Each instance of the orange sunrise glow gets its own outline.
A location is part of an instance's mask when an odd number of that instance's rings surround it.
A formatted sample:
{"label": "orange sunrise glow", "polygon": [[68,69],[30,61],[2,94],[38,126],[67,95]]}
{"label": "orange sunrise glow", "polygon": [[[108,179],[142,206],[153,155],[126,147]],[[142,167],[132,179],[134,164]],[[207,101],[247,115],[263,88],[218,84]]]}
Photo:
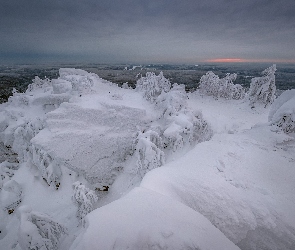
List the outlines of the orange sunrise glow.
{"label": "orange sunrise glow", "polygon": [[243,62],[247,62],[247,60],[239,58],[217,58],[215,59],[210,59],[206,62],[222,63],[230,63]]}
{"label": "orange sunrise glow", "polygon": [[295,63],[295,59],[252,59],[234,58],[213,58],[215,59],[210,59],[206,60],[206,62],[211,63],[237,63],[241,62],[241,63],[245,62],[252,63]]}

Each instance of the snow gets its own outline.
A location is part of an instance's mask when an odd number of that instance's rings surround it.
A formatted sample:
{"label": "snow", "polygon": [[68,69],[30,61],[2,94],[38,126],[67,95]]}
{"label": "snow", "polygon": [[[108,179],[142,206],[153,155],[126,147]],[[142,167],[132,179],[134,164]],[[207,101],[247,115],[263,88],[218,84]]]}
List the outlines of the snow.
{"label": "snow", "polygon": [[[50,249],[261,249],[295,249],[295,137],[291,126],[294,121],[294,90],[284,92],[269,108],[258,102],[251,109],[248,99],[214,98],[198,91],[186,94],[182,85],[170,85],[161,72],[159,76],[151,74],[139,81],[139,86],[136,90],[122,88],[83,70],[71,69],[60,69],[60,77],[52,80],[35,78],[26,93],[14,93],[7,103],[0,105],[0,169],[0,246],[4,249],[26,249],[33,244]],[[157,91],[148,89],[149,84],[157,84]],[[49,237],[45,232],[53,232]]]}
{"label": "snow", "polygon": [[168,197],[144,188],[140,187],[132,190],[129,194],[118,200],[91,213],[87,217],[87,226],[71,247],[71,249],[96,249],[99,245],[99,249],[239,249],[231,242],[203,216],[184,205]]}

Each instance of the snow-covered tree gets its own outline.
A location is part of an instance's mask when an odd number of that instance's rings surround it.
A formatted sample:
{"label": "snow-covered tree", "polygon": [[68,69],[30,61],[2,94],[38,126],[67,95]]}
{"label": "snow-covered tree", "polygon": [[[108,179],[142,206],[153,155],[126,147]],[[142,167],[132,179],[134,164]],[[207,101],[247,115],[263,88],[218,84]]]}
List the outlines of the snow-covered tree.
{"label": "snow-covered tree", "polygon": [[98,198],[94,191],[86,187],[81,183],[78,181],[74,183],[73,182],[74,195],[73,193],[72,199],[74,203],[78,206],[77,217],[82,220],[86,215],[92,211],[95,203],[97,202]]}
{"label": "snow-covered tree", "polygon": [[251,107],[254,108],[256,103],[261,103],[265,105],[265,107],[266,107],[271,104],[272,104],[275,98],[276,87],[275,82],[275,76],[276,66],[275,64],[270,67],[266,69],[262,72],[262,77],[256,77],[251,79],[250,88],[248,94],[248,95],[250,102]]}
{"label": "snow-covered tree", "polygon": [[292,90],[288,90],[282,93],[274,102],[271,107],[269,115],[269,121],[275,130],[280,130],[286,133],[295,133],[295,91],[293,88]]}
{"label": "snow-covered tree", "polygon": [[142,177],[149,171],[155,168],[159,167],[163,165],[165,161],[164,152],[162,151],[163,145],[162,140],[158,134],[157,132],[150,130],[143,133],[139,132],[135,142],[135,154],[134,154],[137,160],[136,162],[136,166],[135,173],[141,176]]}
{"label": "snow-covered tree", "polygon": [[25,250],[39,249],[42,250],[57,250],[59,245],[60,240],[63,235],[67,234],[67,228],[62,225],[49,216],[45,214],[34,211],[28,206],[23,206],[19,208],[20,214],[20,223],[18,235],[18,241],[21,248]]}
{"label": "snow-covered tree", "polygon": [[141,78],[137,80],[136,89],[137,90],[143,92],[143,94],[144,98],[152,102],[154,101],[156,97],[160,95],[162,92],[167,92],[171,89],[171,84],[169,80],[164,77],[163,72],[160,72],[158,76],[155,73],[151,72],[147,72],[145,77],[141,77]]}

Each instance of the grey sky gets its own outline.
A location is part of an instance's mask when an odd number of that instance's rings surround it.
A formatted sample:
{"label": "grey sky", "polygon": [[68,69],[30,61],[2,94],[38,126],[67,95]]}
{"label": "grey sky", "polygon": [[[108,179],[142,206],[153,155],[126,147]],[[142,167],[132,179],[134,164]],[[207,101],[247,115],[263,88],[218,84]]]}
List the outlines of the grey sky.
{"label": "grey sky", "polygon": [[153,62],[182,63],[193,63],[216,58],[240,58],[249,60],[280,61],[295,61],[295,0],[289,0],[185,0],[58,0],[11,0],[7,1],[1,0],[0,9],[0,62],[11,61],[48,61],[119,62],[137,62],[148,63]]}

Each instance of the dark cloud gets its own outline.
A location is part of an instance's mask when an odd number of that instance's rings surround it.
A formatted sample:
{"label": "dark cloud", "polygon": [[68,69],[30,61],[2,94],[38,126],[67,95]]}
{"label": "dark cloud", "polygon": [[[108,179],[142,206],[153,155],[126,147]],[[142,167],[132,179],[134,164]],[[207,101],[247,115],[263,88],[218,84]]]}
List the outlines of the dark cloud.
{"label": "dark cloud", "polygon": [[5,54],[6,59],[10,55],[31,58],[35,56],[46,59],[47,57],[66,58],[102,61],[117,61],[191,62],[220,57],[238,57],[252,59],[295,59],[294,41],[295,37],[295,0],[210,0],[206,1],[190,0],[120,0],[107,1],[87,0],[83,1],[73,0],[54,1],[42,0],[11,0],[1,3],[0,14],[0,56]]}

